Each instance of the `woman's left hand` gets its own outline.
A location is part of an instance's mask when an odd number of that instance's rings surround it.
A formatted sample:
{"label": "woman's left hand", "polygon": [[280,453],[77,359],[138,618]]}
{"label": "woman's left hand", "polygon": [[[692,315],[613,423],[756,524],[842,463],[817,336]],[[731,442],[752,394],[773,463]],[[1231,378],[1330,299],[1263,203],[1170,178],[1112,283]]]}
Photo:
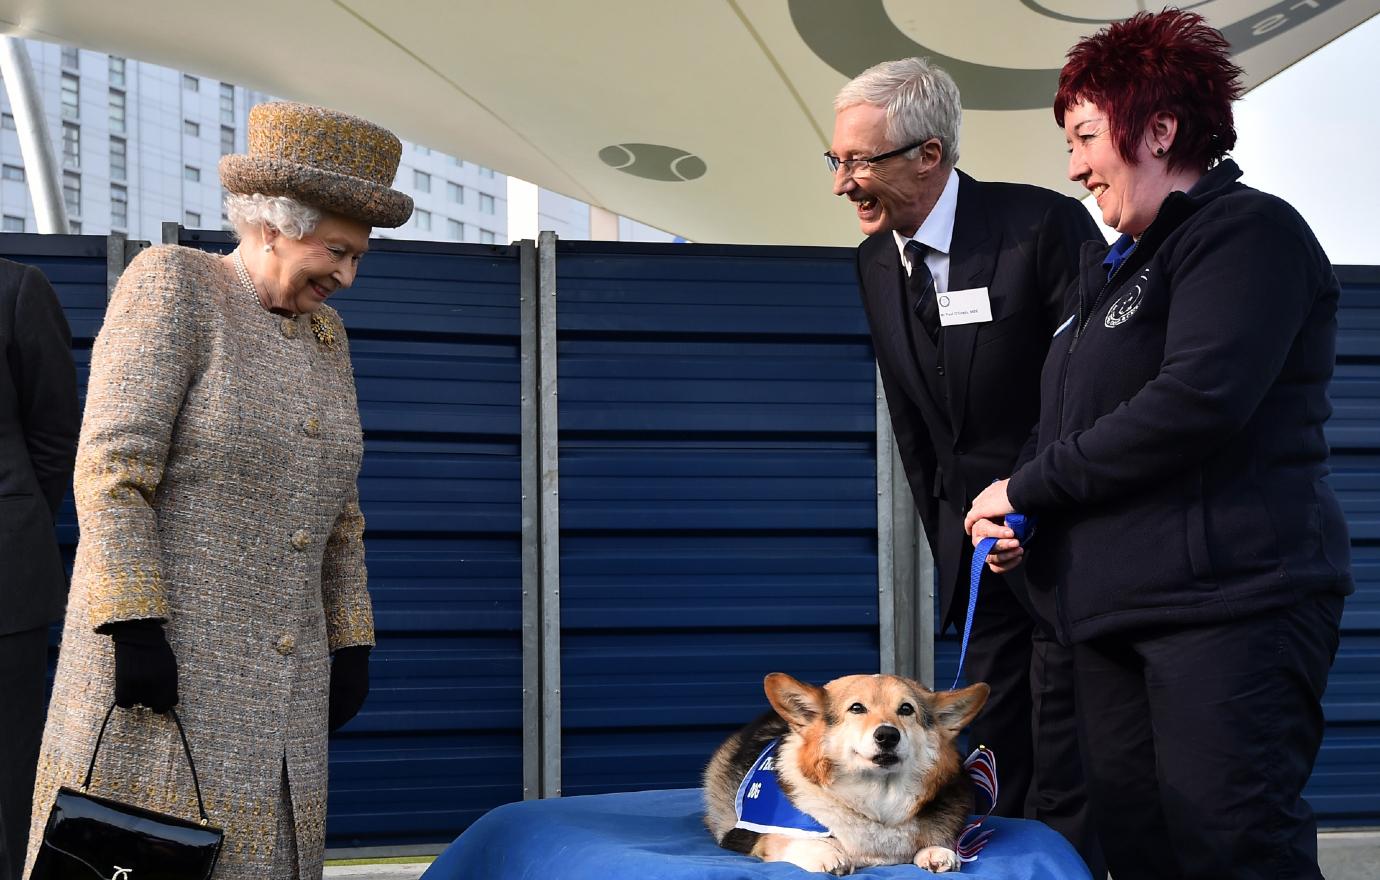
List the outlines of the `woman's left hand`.
{"label": "woman's left hand", "polygon": [[979,520],[988,519],[997,521],[1014,510],[1007,497],[1008,478],[993,483],[986,488],[974,499],[970,509],[965,517],[964,528],[967,534],[972,535],[974,524]]}
{"label": "woman's left hand", "polygon": [[369,689],[368,661],[370,645],[339,647],[332,657],[329,688],[328,729],[332,732],[345,724],[358,713],[367,697]]}

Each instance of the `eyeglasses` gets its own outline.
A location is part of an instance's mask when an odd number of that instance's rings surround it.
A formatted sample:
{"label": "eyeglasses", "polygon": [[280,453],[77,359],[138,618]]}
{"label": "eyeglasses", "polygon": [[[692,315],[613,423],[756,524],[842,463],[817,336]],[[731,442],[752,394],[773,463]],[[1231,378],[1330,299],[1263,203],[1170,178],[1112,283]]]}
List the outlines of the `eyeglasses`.
{"label": "eyeglasses", "polygon": [[841,167],[848,175],[852,176],[863,170],[870,170],[873,165],[919,147],[933,138],[927,138],[912,144],[867,158],[842,159],[830,152],[825,151],[824,156],[827,165],[831,173],[836,174]]}

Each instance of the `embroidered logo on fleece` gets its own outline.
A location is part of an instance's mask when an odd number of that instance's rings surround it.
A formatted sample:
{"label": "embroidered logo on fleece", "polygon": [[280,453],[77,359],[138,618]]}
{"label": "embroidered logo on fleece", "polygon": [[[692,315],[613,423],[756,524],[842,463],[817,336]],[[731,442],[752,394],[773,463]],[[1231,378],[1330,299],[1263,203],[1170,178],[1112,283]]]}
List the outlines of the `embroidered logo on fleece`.
{"label": "embroidered logo on fleece", "polygon": [[1131,290],[1117,299],[1109,306],[1107,314],[1104,320],[1104,326],[1108,328],[1114,328],[1126,322],[1136,313],[1143,301],[1145,288],[1148,284],[1148,269],[1135,280]]}

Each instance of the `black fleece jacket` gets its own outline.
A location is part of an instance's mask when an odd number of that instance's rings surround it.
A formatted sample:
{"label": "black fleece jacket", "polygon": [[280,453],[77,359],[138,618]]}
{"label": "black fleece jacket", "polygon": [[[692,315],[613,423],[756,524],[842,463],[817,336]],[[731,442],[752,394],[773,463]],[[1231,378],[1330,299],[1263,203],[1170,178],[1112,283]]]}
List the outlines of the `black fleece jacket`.
{"label": "black fleece jacket", "polygon": [[1241,171],[1228,159],[1211,170],[1187,193],[1172,193],[1110,282],[1102,265],[1105,246],[1085,244],[1072,322],[1055,336],[1042,371],[1040,420],[1035,455],[1012,475],[1007,495],[1015,509],[1041,517],[1026,558],[1031,582],[1058,590],[1062,629],[1074,642],[1140,626],[1222,621],[1292,604],[1317,591],[1352,593],[1347,526],[1326,477],[1329,451],[1322,426],[1332,412],[1326,389],[1333,371],[1339,286],[1325,253],[1302,218],[1286,202],[1238,183]]}

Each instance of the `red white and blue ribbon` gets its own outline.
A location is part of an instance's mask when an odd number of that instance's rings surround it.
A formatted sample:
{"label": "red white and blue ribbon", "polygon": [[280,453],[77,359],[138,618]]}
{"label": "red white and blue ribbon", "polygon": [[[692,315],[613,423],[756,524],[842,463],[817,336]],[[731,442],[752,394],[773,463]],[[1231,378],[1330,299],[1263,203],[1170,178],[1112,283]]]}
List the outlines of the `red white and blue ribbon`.
{"label": "red white and blue ribbon", "polygon": [[994,829],[982,829],[982,824],[991,814],[995,807],[999,790],[995,755],[981,744],[965,761],[964,766],[978,792],[974,811],[977,817],[968,823],[959,834],[955,848],[961,861],[967,863],[975,860],[990,838]]}

